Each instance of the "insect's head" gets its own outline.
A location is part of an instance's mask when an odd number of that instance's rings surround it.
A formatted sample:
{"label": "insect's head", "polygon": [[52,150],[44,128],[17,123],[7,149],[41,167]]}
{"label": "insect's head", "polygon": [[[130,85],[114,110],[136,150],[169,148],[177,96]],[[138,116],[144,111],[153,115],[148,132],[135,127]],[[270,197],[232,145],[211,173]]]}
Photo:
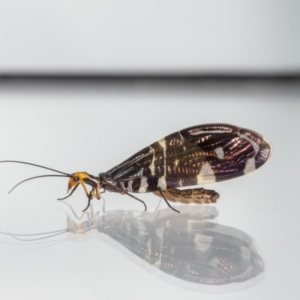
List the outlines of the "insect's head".
{"label": "insect's head", "polygon": [[[90,202],[93,198],[100,199],[100,190],[101,186],[99,178],[96,177],[85,172],[76,172],[68,176],[70,177],[69,178],[68,187],[68,192],[70,191],[69,195],[64,198],[59,199],[57,200],[62,200],[72,195],[73,193],[79,185],[81,185],[88,199],[88,205],[86,209],[85,210],[89,207]],[[92,188],[90,192],[88,192],[86,185],[86,184],[91,186]]]}
{"label": "insect's head", "polygon": [[75,186],[81,183],[84,183],[84,180],[88,178],[88,174],[85,172],[76,172],[72,174],[71,173],[70,178],[68,184],[68,189],[70,189]]}
{"label": "insect's head", "polygon": [[68,184],[68,191],[73,188],[79,186],[77,185],[81,184],[85,191],[88,196],[88,194],[85,185],[85,184],[90,185],[93,189],[97,189],[100,188],[99,180],[100,179],[96,177],[85,172],[76,172],[72,174],[71,173],[70,178]]}

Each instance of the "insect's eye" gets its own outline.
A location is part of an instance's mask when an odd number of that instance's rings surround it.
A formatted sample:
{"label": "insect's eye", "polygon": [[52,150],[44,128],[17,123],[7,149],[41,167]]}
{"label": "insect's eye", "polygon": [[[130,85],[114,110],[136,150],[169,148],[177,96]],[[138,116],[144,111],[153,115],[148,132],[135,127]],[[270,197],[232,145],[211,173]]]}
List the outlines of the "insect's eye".
{"label": "insect's eye", "polygon": [[79,177],[75,176],[76,177],[73,177],[74,182],[78,182],[79,181]]}

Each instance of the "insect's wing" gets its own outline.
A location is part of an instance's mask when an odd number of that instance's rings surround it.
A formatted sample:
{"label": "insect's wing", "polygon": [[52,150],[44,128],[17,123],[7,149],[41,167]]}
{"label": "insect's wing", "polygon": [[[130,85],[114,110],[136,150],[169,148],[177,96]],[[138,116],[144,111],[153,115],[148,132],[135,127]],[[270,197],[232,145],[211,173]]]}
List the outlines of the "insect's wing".
{"label": "insect's wing", "polygon": [[159,188],[164,189],[183,186],[188,186],[202,184],[230,179],[249,173],[263,165],[268,158],[271,152],[271,147],[268,141],[259,134],[253,131],[226,124],[206,124],[192,127],[173,133],[143,149],[119,165],[107,172],[110,177],[112,183],[129,191],[134,192],[145,192],[154,191]]}

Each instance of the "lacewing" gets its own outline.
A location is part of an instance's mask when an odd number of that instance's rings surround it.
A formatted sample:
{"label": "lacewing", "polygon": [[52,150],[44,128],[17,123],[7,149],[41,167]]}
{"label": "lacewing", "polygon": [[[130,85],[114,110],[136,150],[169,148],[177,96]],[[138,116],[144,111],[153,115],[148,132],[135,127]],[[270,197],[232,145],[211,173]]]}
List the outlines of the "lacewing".
{"label": "lacewing", "polygon": [[[263,136],[251,130],[227,124],[215,124],[193,126],[171,134],[146,147],[113,168],[96,176],[81,171],[70,174],[36,164],[20,161],[10,160],[0,161],[0,163],[9,162],[26,164],[49,170],[60,174],[41,175],[25,179],[13,187],[11,191],[23,182],[42,177],[68,177],[68,195],[57,200],[63,200],[71,196],[80,184],[89,200],[84,211],[90,206],[90,202],[93,198],[100,199],[102,193],[106,191],[125,194],[144,204],[145,210],[147,209],[146,204],[131,193],[141,193],[152,192],[156,195],[162,197],[172,210],[180,212],[170,205],[169,201],[185,203],[207,203],[216,202],[219,196],[215,191],[202,189],[198,187],[186,190],[177,189],[182,187],[199,185],[231,179],[247,174],[261,167],[271,155],[271,145]],[[86,188],[91,185],[90,191]]]}

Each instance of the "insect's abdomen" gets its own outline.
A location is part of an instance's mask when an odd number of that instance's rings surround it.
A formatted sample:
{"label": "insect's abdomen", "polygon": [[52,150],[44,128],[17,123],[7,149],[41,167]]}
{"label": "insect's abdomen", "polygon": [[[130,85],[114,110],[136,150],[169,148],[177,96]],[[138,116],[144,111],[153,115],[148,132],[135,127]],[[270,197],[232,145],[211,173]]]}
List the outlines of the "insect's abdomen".
{"label": "insect's abdomen", "polygon": [[[182,190],[172,188],[162,191],[161,191],[165,198],[166,199],[173,202],[177,202],[187,204],[193,203],[198,204],[202,204],[215,203],[219,197],[219,194],[213,190],[208,190],[201,188],[188,189]],[[162,197],[160,191],[155,191],[154,194],[159,197],[161,198]]]}

